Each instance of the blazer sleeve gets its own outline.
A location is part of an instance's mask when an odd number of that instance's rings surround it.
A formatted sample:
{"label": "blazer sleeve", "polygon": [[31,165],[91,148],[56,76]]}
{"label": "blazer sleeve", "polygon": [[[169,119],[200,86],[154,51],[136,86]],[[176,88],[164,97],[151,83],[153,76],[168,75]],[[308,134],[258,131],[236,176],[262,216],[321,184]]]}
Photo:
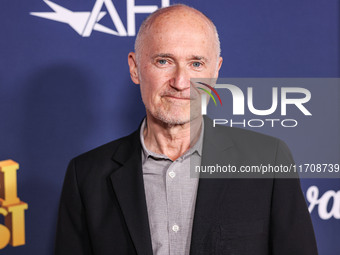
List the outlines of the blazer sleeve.
{"label": "blazer sleeve", "polygon": [[[270,238],[272,254],[275,255],[317,255],[317,247],[310,215],[300,186],[300,182],[297,173],[295,178],[275,178],[273,188],[271,210]],[[276,161],[276,165],[286,165],[295,164],[288,148],[284,142],[279,141],[277,148]]]}
{"label": "blazer sleeve", "polygon": [[90,240],[86,223],[85,209],[82,201],[77,182],[76,168],[74,159],[69,163],[64,182],[60,201],[58,217],[57,229],[55,247],[55,255],[69,255],[67,254],[88,255],[93,254],[91,250]]}

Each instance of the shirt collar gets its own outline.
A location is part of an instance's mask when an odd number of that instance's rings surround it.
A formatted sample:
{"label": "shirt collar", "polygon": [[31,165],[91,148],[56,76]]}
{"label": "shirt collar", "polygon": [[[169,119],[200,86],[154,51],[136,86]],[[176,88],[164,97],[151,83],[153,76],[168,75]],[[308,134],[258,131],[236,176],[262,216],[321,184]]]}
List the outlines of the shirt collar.
{"label": "shirt collar", "polygon": [[[159,159],[165,159],[172,160],[165,155],[156,153],[155,153],[151,151],[146,148],[144,140],[144,136],[143,134],[147,124],[146,116],[142,122],[140,130],[140,139],[142,147],[142,163],[144,163],[147,158],[151,157]],[[202,154],[202,148],[204,129],[204,118],[202,118],[202,124],[199,138],[193,147],[192,147],[181,156],[181,158],[192,155],[192,154],[197,153],[201,158]]]}

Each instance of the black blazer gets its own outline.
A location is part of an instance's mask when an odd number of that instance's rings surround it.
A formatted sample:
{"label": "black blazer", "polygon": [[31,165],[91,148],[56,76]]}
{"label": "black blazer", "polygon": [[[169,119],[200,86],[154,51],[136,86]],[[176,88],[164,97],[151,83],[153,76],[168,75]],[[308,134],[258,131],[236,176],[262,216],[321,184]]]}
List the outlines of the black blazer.
{"label": "black blazer", "polygon": [[[65,179],[60,204],[55,249],[55,255],[81,255],[85,254],[106,255],[112,254],[123,255],[128,254],[151,255],[152,249],[141,164],[141,148],[139,130],[128,136],[109,143],[77,157],[70,162]],[[190,254],[263,255],[269,254],[278,255],[315,255],[317,251],[312,224],[298,179],[236,179],[232,178],[214,179],[201,178],[199,182],[192,234]],[[219,165],[284,164],[289,164],[293,162],[290,152],[284,143],[278,139],[242,129],[226,127],[212,127],[211,121],[205,117],[205,124],[202,159],[202,165]]]}

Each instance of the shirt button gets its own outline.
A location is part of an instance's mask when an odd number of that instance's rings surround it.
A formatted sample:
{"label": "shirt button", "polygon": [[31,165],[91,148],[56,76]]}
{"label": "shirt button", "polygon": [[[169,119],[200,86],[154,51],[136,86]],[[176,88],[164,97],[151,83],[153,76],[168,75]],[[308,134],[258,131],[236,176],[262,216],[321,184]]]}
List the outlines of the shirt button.
{"label": "shirt button", "polygon": [[175,224],[175,225],[172,226],[172,230],[175,232],[178,232],[179,230],[179,226]]}
{"label": "shirt button", "polygon": [[173,178],[176,176],[176,173],[172,171],[170,173],[169,171],[169,175],[172,179]]}

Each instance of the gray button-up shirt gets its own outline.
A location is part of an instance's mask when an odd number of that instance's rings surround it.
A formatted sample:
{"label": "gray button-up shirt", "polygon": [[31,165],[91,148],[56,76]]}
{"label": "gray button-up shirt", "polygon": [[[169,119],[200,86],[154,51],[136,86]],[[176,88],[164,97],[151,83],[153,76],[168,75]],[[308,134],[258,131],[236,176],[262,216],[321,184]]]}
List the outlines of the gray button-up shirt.
{"label": "gray button-up shirt", "polygon": [[151,152],[146,147],[144,141],[143,132],[146,126],[146,118],[141,125],[140,137],[142,148],[142,165],[145,190],[152,245],[154,255],[188,255],[190,250],[191,235],[195,205],[199,178],[190,178],[190,165],[200,165],[201,161],[203,134],[204,125],[202,121],[202,126],[200,136],[196,144],[183,155],[174,161],[164,155]]}

